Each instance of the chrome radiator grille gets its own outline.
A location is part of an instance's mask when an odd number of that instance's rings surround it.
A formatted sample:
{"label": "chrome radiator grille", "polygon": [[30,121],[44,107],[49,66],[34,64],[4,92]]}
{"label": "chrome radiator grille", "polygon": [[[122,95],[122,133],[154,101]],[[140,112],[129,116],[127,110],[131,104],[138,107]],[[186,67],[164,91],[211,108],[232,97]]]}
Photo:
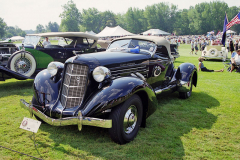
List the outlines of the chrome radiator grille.
{"label": "chrome radiator grille", "polygon": [[64,108],[71,108],[81,104],[82,101],[84,97],[86,86],[87,81],[88,67],[83,65],[75,64],[68,64],[65,73],[65,75],[62,87],[61,96],[60,100]]}

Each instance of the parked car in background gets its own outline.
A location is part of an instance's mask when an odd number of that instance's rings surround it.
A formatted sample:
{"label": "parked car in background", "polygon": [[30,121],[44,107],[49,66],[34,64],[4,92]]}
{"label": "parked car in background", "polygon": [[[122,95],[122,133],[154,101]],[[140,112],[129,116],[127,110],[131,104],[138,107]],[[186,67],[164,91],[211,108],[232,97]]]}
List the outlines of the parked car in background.
{"label": "parked car in background", "polygon": [[10,42],[12,41],[9,39],[8,39],[4,41],[0,41],[0,65],[3,66],[7,66],[8,58],[15,52],[19,50],[19,47],[15,44]]}
{"label": "parked car in background", "polygon": [[171,55],[175,58],[173,59],[175,59],[179,57],[180,57],[177,47],[177,44],[170,44]]}
{"label": "parked car in background", "polygon": [[[13,77],[19,79],[26,79],[32,76],[43,69],[47,68],[48,64],[53,61],[58,61],[64,63],[66,59],[74,56],[73,51],[80,51],[81,53],[85,53],[94,52],[98,50],[96,48],[98,37],[84,33],[80,32],[53,32],[49,33],[31,34],[26,35],[23,45],[22,49],[18,51],[13,53],[9,58],[7,62],[7,68],[0,67],[0,77],[5,77],[0,79],[0,80],[4,80]],[[59,40],[57,44],[46,45],[48,46],[44,47],[42,42],[45,37],[48,37],[55,40]]]}
{"label": "parked car in background", "polygon": [[149,36],[130,36],[113,40],[105,52],[82,54],[69,58],[64,64],[60,62],[51,62],[46,69],[38,73],[34,80],[32,101],[28,103],[23,99],[21,99],[21,106],[26,109],[39,120],[54,126],[77,125],[80,131],[83,125],[87,125],[108,128],[110,136],[114,142],[121,144],[127,143],[133,140],[137,135],[140,127],[146,127],[146,120],[156,109],[157,99],[157,95],[177,91],[180,97],[185,99],[191,96],[193,86],[197,87],[197,69],[192,63],[182,63],[178,68],[174,68],[170,47],[170,43],[165,39],[161,37]]}
{"label": "parked car in background", "polygon": [[225,61],[227,58],[228,53],[228,49],[226,49],[226,48],[219,45],[214,45],[210,46],[206,46],[202,52],[201,56],[205,58],[206,59],[220,59]]}

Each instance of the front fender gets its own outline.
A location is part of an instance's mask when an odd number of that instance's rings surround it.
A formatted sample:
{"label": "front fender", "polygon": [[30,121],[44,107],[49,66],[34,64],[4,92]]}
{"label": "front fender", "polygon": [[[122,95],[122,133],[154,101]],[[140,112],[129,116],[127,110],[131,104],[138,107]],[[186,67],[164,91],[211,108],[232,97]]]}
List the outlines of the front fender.
{"label": "front fender", "polygon": [[21,74],[13,71],[9,69],[2,66],[0,66],[0,81],[5,81],[7,79],[14,78],[20,80],[33,79],[32,77],[28,77]]}
{"label": "front fender", "polygon": [[[111,83],[106,86],[103,86],[103,88],[96,92],[88,101],[85,106],[82,110],[82,114],[85,116],[92,116],[106,112],[106,110],[110,109],[124,102],[125,101],[134,94],[140,94],[144,95],[143,98],[147,98],[145,99],[149,102],[142,102],[148,104],[148,106],[155,106],[151,104],[156,102],[156,96],[153,90],[149,85],[149,84],[142,80],[138,78],[132,77],[123,77],[121,78],[115,79],[111,81]],[[146,106],[143,106],[146,107],[148,111],[150,109]]]}
{"label": "front fender", "polygon": [[55,102],[56,101],[58,97],[58,93],[60,88],[61,80],[60,80],[56,82],[53,81],[50,74],[47,70],[48,69],[45,69],[43,70],[37,74],[34,80],[33,87],[34,96],[37,101],[40,104],[38,105],[43,105],[47,103]]}
{"label": "front fender", "polygon": [[197,74],[197,70],[196,66],[191,63],[184,63],[182,64],[178,67],[176,75],[176,79],[179,80],[178,91],[182,92],[186,92],[190,90],[190,82],[191,80],[193,84],[196,88],[197,84],[197,80],[198,78]]}

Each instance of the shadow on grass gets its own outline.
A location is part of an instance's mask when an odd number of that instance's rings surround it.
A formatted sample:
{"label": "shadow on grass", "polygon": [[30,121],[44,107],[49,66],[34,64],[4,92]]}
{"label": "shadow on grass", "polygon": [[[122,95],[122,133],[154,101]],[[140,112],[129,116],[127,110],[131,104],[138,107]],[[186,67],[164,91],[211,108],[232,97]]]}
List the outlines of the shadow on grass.
{"label": "shadow on grass", "polygon": [[[81,132],[78,131],[77,126],[54,127],[47,124],[42,124],[40,128],[42,132],[50,133],[49,139],[54,142],[52,145],[48,145],[48,140],[40,139],[38,140],[39,148],[48,148],[54,151],[59,152],[65,155],[71,156],[78,158],[86,159],[89,155],[106,159],[183,159],[185,152],[183,143],[181,137],[194,141],[196,140],[195,137],[191,137],[194,130],[210,129],[216,121],[217,117],[207,111],[208,108],[216,107],[220,105],[216,99],[203,92],[197,93],[193,93],[189,99],[183,100],[178,98],[178,93],[171,94],[167,96],[159,96],[159,102],[157,111],[147,119],[147,128],[141,128],[135,140],[125,145],[119,145],[112,142],[108,134],[107,129],[98,128],[96,127],[84,126]],[[71,149],[65,147],[69,145]],[[41,133],[37,136],[42,137]],[[82,153],[84,150],[85,154]]]}
{"label": "shadow on grass", "polygon": [[177,63],[184,63],[186,62],[180,61],[176,59],[174,62]]}
{"label": "shadow on grass", "polygon": [[[33,84],[33,80],[24,80],[20,81],[19,79],[19,81],[14,79],[12,79],[2,82],[0,82],[0,98],[3,97],[8,96],[12,94],[13,94],[13,92],[19,95],[20,95],[26,90],[31,89]],[[32,94],[30,91],[29,94]]]}

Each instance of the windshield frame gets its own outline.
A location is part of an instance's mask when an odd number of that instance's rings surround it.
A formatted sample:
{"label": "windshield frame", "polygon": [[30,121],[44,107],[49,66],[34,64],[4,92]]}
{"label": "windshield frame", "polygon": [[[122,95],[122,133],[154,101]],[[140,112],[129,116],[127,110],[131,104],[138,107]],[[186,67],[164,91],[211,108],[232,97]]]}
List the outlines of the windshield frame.
{"label": "windshield frame", "polygon": [[[152,56],[154,55],[157,49],[157,44],[156,44],[153,42],[148,40],[140,39],[136,39],[131,38],[127,39],[122,39],[114,41],[110,44],[106,50],[106,51],[110,51],[110,52],[114,51],[125,52],[131,52],[129,51],[138,45],[134,46],[132,43],[133,40],[146,42],[154,44],[154,48],[150,51],[145,49],[141,49],[141,45],[140,48],[140,52],[136,54],[144,54],[146,53],[151,55]],[[118,42],[120,41],[125,42],[121,44],[124,44],[118,47],[110,47],[117,42]]]}
{"label": "windshield frame", "polygon": [[33,35],[35,36],[26,35],[23,43],[25,47],[26,46],[31,45],[36,46],[39,42],[39,41],[41,38],[41,36],[37,36]]}

